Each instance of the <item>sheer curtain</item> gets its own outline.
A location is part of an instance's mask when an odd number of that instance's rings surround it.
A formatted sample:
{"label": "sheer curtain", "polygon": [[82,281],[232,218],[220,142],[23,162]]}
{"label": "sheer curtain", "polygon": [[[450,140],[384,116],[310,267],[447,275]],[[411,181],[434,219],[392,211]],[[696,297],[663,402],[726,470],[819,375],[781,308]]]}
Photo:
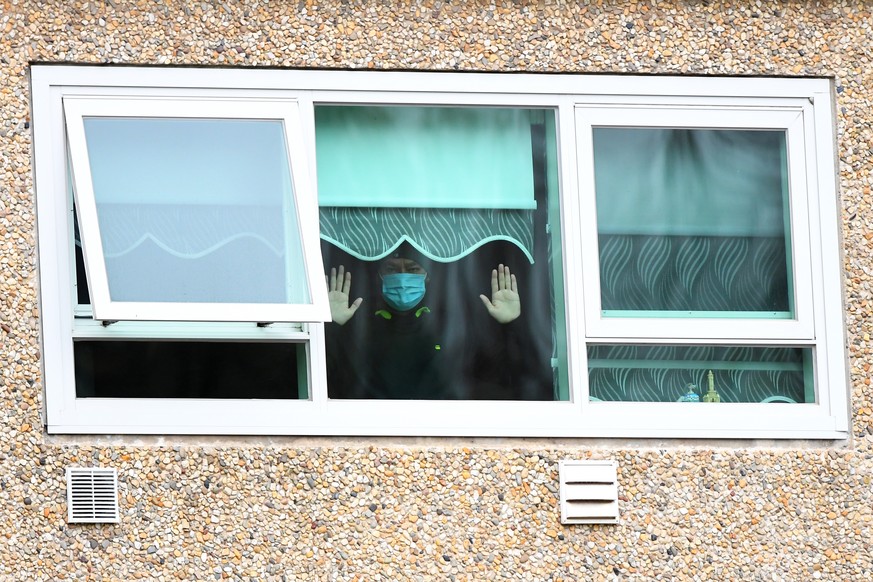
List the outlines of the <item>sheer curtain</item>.
{"label": "sheer curtain", "polygon": [[790,244],[787,197],[787,168],[784,132],[767,131],[629,128],[594,128],[594,153],[598,228],[600,247],[602,305],[605,310],[772,312],[775,318],[791,311],[789,252]]}

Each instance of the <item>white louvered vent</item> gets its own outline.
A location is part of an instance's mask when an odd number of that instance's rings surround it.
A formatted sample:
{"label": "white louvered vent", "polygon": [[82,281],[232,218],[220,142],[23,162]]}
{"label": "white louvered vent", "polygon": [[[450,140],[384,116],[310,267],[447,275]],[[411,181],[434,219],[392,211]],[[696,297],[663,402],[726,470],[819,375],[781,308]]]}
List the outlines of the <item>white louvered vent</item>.
{"label": "white louvered vent", "polygon": [[117,470],[110,468],[66,468],[68,519],[68,523],[117,523],[119,519],[119,512],[117,478]]}
{"label": "white louvered vent", "polygon": [[613,461],[586,461],[564,460],[559,462],[561,524],[613,524],[618,523],[617,463]]}

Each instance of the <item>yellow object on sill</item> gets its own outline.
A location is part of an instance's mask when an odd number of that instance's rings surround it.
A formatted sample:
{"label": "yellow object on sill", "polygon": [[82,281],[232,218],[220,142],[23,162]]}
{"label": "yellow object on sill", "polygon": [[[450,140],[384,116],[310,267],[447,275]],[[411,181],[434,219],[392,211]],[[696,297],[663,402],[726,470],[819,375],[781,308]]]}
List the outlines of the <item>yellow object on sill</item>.
{"label": "yellow object on sill", "polygon": [[702,402],[721,402],[721,398],[717,391],[715,390],[714,385],[714,375],[711,369],[707,374],[708,384],[708,388],[707,392],[703,395]]}

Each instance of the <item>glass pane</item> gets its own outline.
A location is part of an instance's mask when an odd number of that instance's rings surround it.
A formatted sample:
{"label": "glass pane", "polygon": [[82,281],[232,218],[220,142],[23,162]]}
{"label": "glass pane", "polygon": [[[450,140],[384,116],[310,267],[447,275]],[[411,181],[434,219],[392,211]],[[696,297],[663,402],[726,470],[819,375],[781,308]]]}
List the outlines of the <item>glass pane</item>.
{"label": "glass pane", "polygon": [[[564,349],[563,310],[555,301],[555,286],[560,284],[560,243],[549,224],[559,221],[554,111],[523,109],[437,108],[444,123],[436,140],[429,116],[406,115],[403,107],[371,107],[378,119],[406,119],[404,153],[408,165],[427,170],[406,172],[404,168],[383,168],[384,175],[359,174],[361,191],[369,192],[369,208],[322,208],[322,248],[326,273],[350,273],[349,290],[339,281],[331,284],[332,322],[326,325],[329,397],[334,398],[535,400],[567,399],[569,395],[560,366]],[[411,197],[448,188],[461,190],[452,195],[477,202],[460,208],[445,205],[445,199],[424,197],[434,208],[384,206],[380,186],[388,181]],[[513,207],[509,199],[517,194],[494,189],[485,199],[475,197],[482,184],[489,181],[495,167],[521,164],[525,165],[512,175],[528,175],[512,188],[533,202],[526,208]],[[331,105],[331,120],[343,119],[343,130],[358,136],[358,143],[367,143],[371,116],[338,111]],[[524,138],[509,146],[490,122],[495,111],[524,123]],[[490,158],[488,164],[465,164],[461,172],[447,150],[460,141],[475,145],[475,159]],[[316,139],[321,140],[322,124],[321,107],[316,107]]]}
{"label": "glass pane", "polygon": [[588,347],[590,392],[591,400],[615,401],[670,402],[742,402],[815,403],[812,368],[812,349],[804,348],[698,345],[692,346],[660,345],[593,345]]}
{"label": "glass pane", "polygon": [[77,397],[138,398],[219,398],[248,399],[307,399],[307,388],[304,346],[298,343],[254,343],[147,341],[76,341],[74,347]]}
{"label": "glass pane", "polygon": [[793,318],[791,281],[788,183],[785,132],[777,131],[713,130],[647,128],[595,128],[593,135],[602,304],[605,316],[702,316]]}
{"label": "glass pane", "polygon": [[81,240],[78,224],[78,220],[76,215],[74,206],[73,220],[74,224],[74,243],[75,265],[76,274],[75,281],[76,300],[78,305],[91,305],[90,296],[87,283],[87,277]]}
{"label": "glass pane", "polygon": [[297,214],[293,197],[290,166],[282,121],[266,120],[105,118],[88,117],[84,121],[95,198],[111,298],[115,301],[141,302],[266,303],[309,303]]}

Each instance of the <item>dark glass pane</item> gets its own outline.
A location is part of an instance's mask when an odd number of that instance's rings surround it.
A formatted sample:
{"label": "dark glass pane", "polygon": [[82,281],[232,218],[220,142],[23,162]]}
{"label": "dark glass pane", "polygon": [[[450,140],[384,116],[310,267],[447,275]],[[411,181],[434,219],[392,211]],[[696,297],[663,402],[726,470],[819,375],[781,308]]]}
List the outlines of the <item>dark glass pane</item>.
{"label": "dark glass pane", "polygon": [[155,341],[76,341],[74,345],[77,397],[148,398],[291,399],[306,398],[305,367],[300,364],[304,346],[297,343],[246,343]]}
{"label": "dark glass pane", "polygon": [[84,263],[84,259],[81,246],[77,241],[75,248],[76,278],[76,285],[77,303],[81,305],[90,305],[90,297],[87,282],[87,277]]}
{"label": "dark glass pane", "polygon": [[616,401],[669,402],[765,402],[806,403],[815,401],[812,374],[812,349],[802,348],[703,345],[691,346],[661,345],[593,345],[588,347],[590,395],[592,400]]}
{"label": "dark glass pane", "polygon": [[[84,259],[76,207],[73,203],[73,222],[74,238],[75,264],[76,275],[75,276],[76,300],[78,305],[90,305],[90,296],[87,281],[87,276]],[[72,191],[69,193],[72,199]]]}

